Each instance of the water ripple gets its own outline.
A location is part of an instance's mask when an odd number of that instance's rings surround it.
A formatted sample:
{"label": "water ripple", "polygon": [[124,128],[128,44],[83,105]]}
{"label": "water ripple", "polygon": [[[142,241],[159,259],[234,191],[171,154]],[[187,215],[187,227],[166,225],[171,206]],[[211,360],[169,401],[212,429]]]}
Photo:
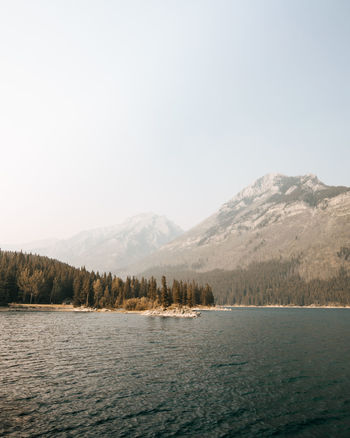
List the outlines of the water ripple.
{"label": "water ripple", "polygon": [[203,312],[203,316],[195,321],[147,318],[136,315],[21,312],[0,312],[0,435],[6,437],[160,437],[183,436],[214,437],[327,436],[350,437],[350,369],[350,312],[335,311],[250,309],[230,312]]}

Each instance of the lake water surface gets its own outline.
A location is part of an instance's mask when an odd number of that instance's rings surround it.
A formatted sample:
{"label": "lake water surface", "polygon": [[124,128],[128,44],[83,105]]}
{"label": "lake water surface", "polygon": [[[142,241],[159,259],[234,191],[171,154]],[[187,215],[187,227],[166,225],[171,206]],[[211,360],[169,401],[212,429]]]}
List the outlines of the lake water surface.
{"label": "lake water surface", "polygon": [[180,436],[217,437],[350,437],[350,309],[236,309],[231,312],[203,312],[201,318],[190,320],[112,313],[20,312],[0,312],[0,437],[157,437]]}

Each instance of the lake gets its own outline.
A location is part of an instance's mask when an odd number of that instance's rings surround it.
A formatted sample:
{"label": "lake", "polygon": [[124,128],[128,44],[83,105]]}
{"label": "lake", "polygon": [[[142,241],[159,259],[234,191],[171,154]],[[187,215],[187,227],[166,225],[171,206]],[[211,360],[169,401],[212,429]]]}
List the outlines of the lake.
{"label": "lake", "polygon": [[0,312],[0,436],[11,437],[167,437],[174,436],[221,437],[350,437],[350,309],[295,309],[241,308],[228,312],[210,311],[195,319],[178,319],[114,313],[34,312]]}

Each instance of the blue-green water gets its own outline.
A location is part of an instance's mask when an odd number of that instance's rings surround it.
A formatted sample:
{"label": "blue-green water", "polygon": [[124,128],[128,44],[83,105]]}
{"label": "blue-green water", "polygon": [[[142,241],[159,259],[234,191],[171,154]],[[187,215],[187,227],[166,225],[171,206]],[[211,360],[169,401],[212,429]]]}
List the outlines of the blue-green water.
{"label": "blue-green water", "polygon": [[152,437],[185,436],[210,437],[350,437],[350,309],[236,309],[231,312],[203,312],[202,317],[194,320],[150,317],[130,314],[102,313],[0,312],[0,435],[12,437]]}

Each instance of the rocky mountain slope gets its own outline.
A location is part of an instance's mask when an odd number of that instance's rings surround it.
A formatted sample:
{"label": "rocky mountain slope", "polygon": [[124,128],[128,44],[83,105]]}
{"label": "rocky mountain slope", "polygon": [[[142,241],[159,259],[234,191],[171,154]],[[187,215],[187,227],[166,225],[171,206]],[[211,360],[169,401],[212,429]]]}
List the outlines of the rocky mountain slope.
{"label": "rocky mountain slope", "polygon": [[23,245],[3,246],[3,249],[20,250],[54,258],[77,267],[85,266],[88,270],[110,271],[115,272],[130,264],[135,262],[153,252],[163,245],[180,235],[183,231],[175,224],[163,216],[148,213],[138,215],[128,219],[123,224],[84,231],[68,239],[46,242],[46,241]]}
{"label": "rocky mountain slope", "polygon": [[259,179],[222,206],[220,210],[194,228],[167,244],[150,256],[129,268],[129,272],[157,272],[160,268],[175,271],[206,272],[218,269],[231,270],[240,267],[244,268],[253,262],[262,262],[273,259],[289,260],[296,256],[300,259],[299,272],[304,279],[319,278],[328,278],[336,273],[345,260],[339,254],[342,247],[350,248],[350,188],[327,186],[314,175],[290,177],[279,174],[269,174]]}

